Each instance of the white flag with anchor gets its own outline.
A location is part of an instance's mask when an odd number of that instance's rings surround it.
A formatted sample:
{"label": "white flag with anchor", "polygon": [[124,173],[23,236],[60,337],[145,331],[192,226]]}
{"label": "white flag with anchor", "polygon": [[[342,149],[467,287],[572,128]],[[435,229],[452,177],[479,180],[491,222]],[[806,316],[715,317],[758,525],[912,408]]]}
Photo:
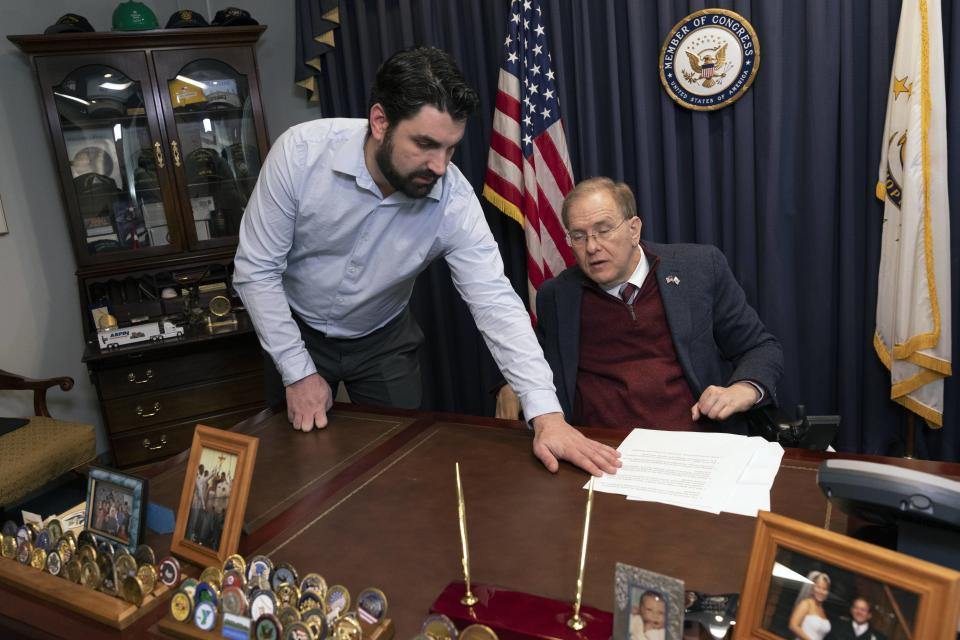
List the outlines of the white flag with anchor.
{"label": "white flag with anchor", "polygon": [[890,86],[876,196],[885,201],[874,347],[891,374],[891,399],[926,419],[932,427],[943,426],[943,378],[951,374],[951,305],[946,110],[940,0],[903,0]]}

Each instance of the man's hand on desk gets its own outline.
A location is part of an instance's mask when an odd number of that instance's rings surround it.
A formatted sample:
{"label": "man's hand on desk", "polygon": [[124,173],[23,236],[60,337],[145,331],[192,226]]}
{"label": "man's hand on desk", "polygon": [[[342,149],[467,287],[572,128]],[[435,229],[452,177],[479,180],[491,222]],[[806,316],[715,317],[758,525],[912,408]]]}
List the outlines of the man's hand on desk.
{"label": "man's hand on desk", "polygon": [[736,413],[745,411],[753,407],[760,398],[760,393],[752,384],[745,382],[737,382],[728,387],[723,387],[712,385],[705,389],[698,402],[693,405],[691,409],[692,420],[697,421],[702,416],[715,420],[723,420]]}
{"label": "man's hand on desk", "polygon": [[309,432],[315,427],[322,429],[328,425],[327,412],[332,406],[333,396],[328,383],[319,374],[314,373],[286,387],[287,411],[288,419],[295,429]]}
{"label": "man's hand on desk", "polygon": [[622,464],[619,460],[620,454],[614,448],[589,439],[565,421],[561,413],[550,413],[535,417],[532,421],[535,432],[533,452],[549,471],[556,472],[559,467],[559,460],[566,460],[580,467],[595,476],[600,476],[605,472],[613,475]]}

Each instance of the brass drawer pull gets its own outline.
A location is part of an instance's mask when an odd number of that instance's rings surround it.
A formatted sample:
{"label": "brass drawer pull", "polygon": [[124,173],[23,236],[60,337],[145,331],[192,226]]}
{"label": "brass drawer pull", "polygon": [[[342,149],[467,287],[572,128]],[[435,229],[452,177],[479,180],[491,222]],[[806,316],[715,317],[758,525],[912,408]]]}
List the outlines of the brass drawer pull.
{"label": "brass drawer pull", "polygon": [[158,142],[154,142],[153,146],[155,155],[155,159],[157,168],[161,169],[165,168],[164,156],[162,152],[162,145]]}
{"label": "brass drawer pull", "polygon": [[161,449],[167,443],[167,439],[165,434],[160,436],[159,444],[151,445],[151,442],[149,438],[145,438],[143,441],[143,447],[148,450],[155,451]]}
{"label": "brass drawer pull", "polygon": [[147,369],[145,373],[145,377],[138,380],[135,373],[133,372],[128,373],[127,379],[130,383],[137,384],[143,384],[148,382],[153,376],[152,369]]}
{"label": "brass drawer pull", "polygon": [[174,165],[177,167],[181,167],[181,156],[178,142],[175,140],[171,142],[171,148]]}
{"label": "brass drawer pull", "polygon": [[136,414],[139,416],[144,418],[151,417],[159,413],[161,409],[161,406],[159,402],[155,402],[153,405],[153,412],[145,413],[142,407],[138,405],[136,408]]}

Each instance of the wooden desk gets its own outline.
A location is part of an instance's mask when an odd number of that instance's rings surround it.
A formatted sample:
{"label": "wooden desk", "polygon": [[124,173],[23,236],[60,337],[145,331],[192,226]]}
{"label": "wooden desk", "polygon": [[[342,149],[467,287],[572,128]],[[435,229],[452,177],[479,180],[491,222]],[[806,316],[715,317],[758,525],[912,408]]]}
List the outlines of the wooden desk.
{"label": "wooden desk", "polygon": [[[331,584],[344,584],[354,596],[368,585],[383,589],[389,600],[389,617],[395,621],[397,639],[413,637],[433,600],[450,581],[462,579],[453,463],[460,462],[468,515],[473,580],[560,599],[572,599],[578,563],[587,474],[566,464],[553,476],[531,454],[531,434],[518,423],[471,417],[369,409],[337,404],[328,429],[305,434],[292,430],[284,415],[259,414],[234,428],[261,438],[240,548],[241,554],[266,553],[276,562],[291,562],[302,572],[317,571]],[[714,515],[658,504],[628,501],[620,495],[596,494],[585,580],[584,604],[612,610],[614,562],[621,561],[684,579],[689,588],[712,592],[740,591],[746,570],[755,519],[728,514]],[[122,633],[70,612],[49,607],[14,590],[0,586],[0,627],[28,637],[142,638],[167,609],[163,606]],[[771,495],[773,511],[837,531],[846,530],[846,516],[832,509],[815,484],[816,467],[828,454],[790,449],[785,456]],[[150,500],[176,509],[184,480],[186,453],[142,470],[151,477]],[[960,465],[860,457],[960,477]],[[148,541],[162,557],[169,547],[169,537],[148,533]],[[605,432],[588,429],[588,435],[601,438]]]}

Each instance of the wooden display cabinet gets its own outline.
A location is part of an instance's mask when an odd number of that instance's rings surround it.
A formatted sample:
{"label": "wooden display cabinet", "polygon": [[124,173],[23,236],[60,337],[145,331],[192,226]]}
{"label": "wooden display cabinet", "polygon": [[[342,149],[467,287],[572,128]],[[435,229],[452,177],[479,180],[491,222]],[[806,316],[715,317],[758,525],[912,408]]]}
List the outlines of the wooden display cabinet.
{"label": "wooden display cabinet", "polygon": [[[119,32],[8,36],[33,61],[57,166],[67,219],[77,263],[81,321],[87,346],[84,358],[99,394],[104,419],[118,465],[129,466],[179,452],[190,445],[193,425],[200,423],[226,427],[262,408],[262,354],[247,316],[239,310],[235,325],[212,332],[200,321],[209,298],[221,294],[239,305],[230,282],[240,220],[268,148],[254,47],[266,26]],[[123,325],[168,320],[186,326],[184,337],[111,349],[101,348],[91,309],[105,306]]]}

